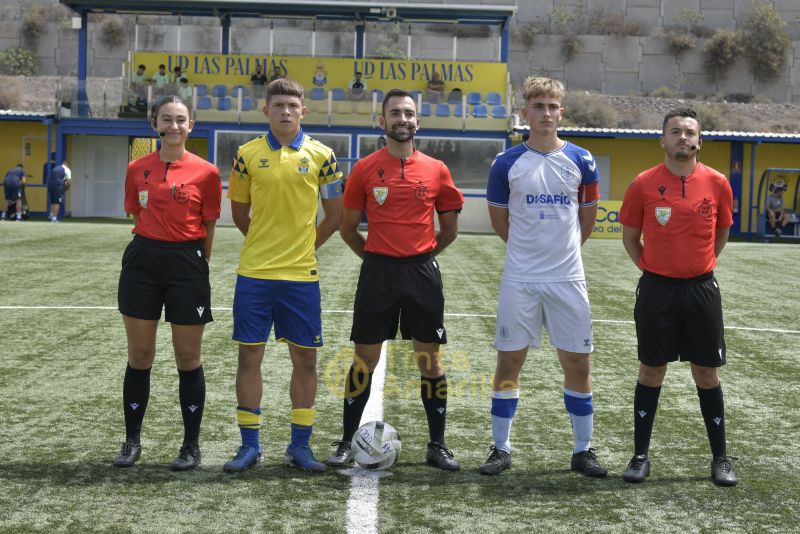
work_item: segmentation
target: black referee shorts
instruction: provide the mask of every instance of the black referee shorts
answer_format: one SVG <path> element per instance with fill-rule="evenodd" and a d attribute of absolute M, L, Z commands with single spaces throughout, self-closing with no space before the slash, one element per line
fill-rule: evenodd
<path fill-rule="evenodd" d="M 118 290 L 118 308 L 121 313 L 130 317 L 147 320 L 159 320 L 164 306 L 166 321 L 174 324 L 185 325 L 205 324 L 213 320 L 211 313 L 211 295 L 208 264 L 201 241 L 181 242 L 176 243 L 153 240 L 136 235 L 124 252 Z"/>
<path fill-rule="evenodd" d="M 661 366 L 673 361 L 689 361 L 702 367 L 720 367 L 726 363 L 726 357 L 721 296 L 719 286 L 712 272 L 690 279 L 675 279 L 644 271 L 639 282 L 634 312 L 638 343 L 638 358 L 644 364 L 650 366 Z"/>
<path fill-rule="evenodd" d="M 360 344 L 370 344 L 381 343 L 388 339 L 395 339 L 399 325 L 403 339 L 414 339 L 421 342 L 446 344 L 447 340 L 444 324 L 444 300 L 442 283 L 437 261 L 431 254 L 399 258 L 367 253 L 362 264 L 355 298 L 351 341 Z"/>

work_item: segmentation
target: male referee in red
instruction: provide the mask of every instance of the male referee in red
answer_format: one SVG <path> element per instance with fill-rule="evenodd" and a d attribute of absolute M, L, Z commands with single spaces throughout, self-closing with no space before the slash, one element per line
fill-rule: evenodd
<path fill-rule="evenodd" d="M 625 194 L 620 213 L 625 248 L 633 261 L 643 272 L 636 291 L 635 318 L 640 366 L 634 399 L 634 454 L 622 478 L 629 482 L 643 482 L 650 472 L 649 445 L 660 392 L 669 362 L 689 360 L 712 452 L 711 472 L 714 483 L 721 486 L 734 486 L 737 481 L 726 447 L 723 394 L 717 369 L 726 363 L 721 293 L 713 272 L 717 258 L 726 244 L 732 222 L 732 191 L 726 176 L 696 161 L 701 144 L 699 121 L 695 110 L 684 108 L 670 111 L 664 118 L 661 144 L 665 153 L 665 162 L 643 172 L 632 183 Z"/>
<path fill-rule="evenodd" d="M 403 339 L 413 339 L 413 347 L 421 377 L 421 395 L 428 422 L 430 438 L 426 458 L 427 464 L 452 472 L 461 468 L 444 441 L 447 398 L 447 382 L 439 356 L 439 347 L 448 341 L 444 325 L 444 299 L 438 262 L 434 257 L 457 237 L 457 218 L 464 201 L 463 194 L 455 187 L 446 164 L 415 150 L 413 140 L 419 126 L 415 101 L 411 94 L 401 89 L 391 89 L 384 97 L 380 122 L 386 133 L 386 146 L 356 163 L 348 178 L 343 198 L 344 207 L 340 231 L 342 238 L 363 261 L 355 298 L 351 339 L 355 344 L 354 362 L 347 375 L 343 408 L 343 436 L 327 463 L 332 466 L 343 466 L 352 462 L 351 439 L 357 429 L 370 393 L 372 373 L 379 361 L 382 341 L 395 338 L 399 324 Z M 370 229 L 366 239 L 359 233 L 358 228 L 365 210 Z M 438 215 L 440 231 L 435 233 L 434 210 Z"/>

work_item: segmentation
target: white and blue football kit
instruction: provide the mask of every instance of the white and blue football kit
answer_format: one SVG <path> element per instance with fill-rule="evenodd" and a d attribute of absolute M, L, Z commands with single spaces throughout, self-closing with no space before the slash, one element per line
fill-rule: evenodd
<path fill-rule="evenodd" d="M 558 349 L 579 354 L 588 354 L 593 350 L 589 304 L 581 255 L 582 239 L 578 208 L 597 204 L 599 195 L 597 166 L 591 153 L 566 141 L 560 149 L 547 153 L 539 152 L 522 143 L 497 156 L 490 169 L 487 190 L 487 201 L 492 206 L 509 209 L 509 229 L 503 276 L 500 287 L 494 345 L 500 351 L 516 351 L 540 346 L 542 325 L 546 327 L 552 344 Z M 573 467 L 586 454 L 594 456 L 590 448 L 593 425 L 592 394 L 565 389 L 564 402 L 572 423 L 574 444 Z M 487 474 L 496 474 L 491 469 L 491 459 L 501 451 L 508 455 L 511 451 L 509 435 L 519 396 L 519 389 L 493 391 L 491 415 L 495 451 L 487 464 Z M 601 470 L 591 476 L 605 476 L 605 471 Z"/>
<path fill-rule="evenodd" d="M 560 149 L 543 154 L 522 143 L 497 156 L 490 170 L 486 198 L 490 205 L 509 209 L 510 224 L 506 255 L 499 297 L 495 347 L 504 351 L 518 350 L 529 346 L 540 347 L 542 326 L 546 326 L 553 346 L 570 352 L 587 353 L 592 351 L 591 319 L 581 255 L 581 232 L 578 214 L 579 206 L 590 206 L 597 203 L 599 176 L 592 153 L 566 141 Z"/>

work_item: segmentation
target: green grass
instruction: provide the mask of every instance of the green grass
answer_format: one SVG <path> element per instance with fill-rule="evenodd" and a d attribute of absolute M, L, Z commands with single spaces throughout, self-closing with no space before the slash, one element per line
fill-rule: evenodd
<path fill-rule="evenodd" d="M 596 322 L 593 367 L 596 412 L 595 447 L 611 474 L 607 480 L 590 480 L 568 471 L 572 435 L 562 401 L 560 368 L 549 344 L 530 354 L 523 372 L 522 397 L 513 428 L 514 467 L 497 478 L 482 477 L 476 473 L 491 444 L 488 389 L 495 363 L 493 317 L 449 317 L 445 360 L 452 393 L 449 407 L 448 443 L 462 463 L 463 471 L 449 475 L 423 466 L 427 432 L 418 392 L 418 374 L 407 358 L 408 344 L 390 344 L 384 415 L 404 436 L 400 463 L 380 482 L 379 527 L 382 532 L 782 532 L 798 529 L 800 475 L 795 471 L 794 448 L 800 437 L 800 360 L 797 356 L 800 326 L 796 305 L 800 289 L 800 247 L 733 242 L 724 250 L 718 270 L 728 327 L 787 329 L 789 333 L 727 329 L 729 364 L 721 370 L 726 399 L 729 451 L 735 457 L 740 486 L 723 490 L 710 483 L 708 445 L 688 365 L 671 365 L 656 420 L 652 449 L 653 474 L 645 485 L 631 486 L 620 479 L 632 449 L 632 399 L 637 370 L 635 333 L 631 323 Z M 0 311 L 0 531 L 223 532 L 344 532 L 350 479 L 334 471 L 315 477 L 282 466 L 282 453 L 288 438 L 288 359 L 285 346 L 269 343 L 264 365 L 265 463 L 243 475 L 227 476 L 220 468 L 240 443 L 234 418 L 236 353 L 230 311 L 218 309 L 206 330 L 203 355 L 208 392 L 202 434 L 203 466 L 195 473 L 172 473 L 166 468 L 180 445 L 182 434 L 168 324 L 160 328 L 150 403 L 144 425 L 142 461 L 131 471 L 109 466 L 123 436 L 121 389 L 125 360 L 125 335 L 115 304 L 120 257 L 130 237 L 128 226 L 116 224 L 0 223 L 0 241 L 5 255 L 0 306 L 26 306 Z M 319 251 L 324 307 L 323 324 L 326 344 L 319 354 L 318 420 L 312 440 L 318 456 L 326 456 L 340 429 L 342 372 L 350 365 L 350 311 L 360 262 L 337 237 Z M 495 236 L 463 235 L 440 257 L 449 313 L 493 315 L 504 249 Z M 618 241 L 590 240 L 583 249 L 594 319 L 630 321 L 637 273 Z M 241 236 L 232 228 L 219 228 L 211 265 L 214 308 L 230 308 Z M 105 306 L 113 309 L 39 309 L 32 306 Z"/>

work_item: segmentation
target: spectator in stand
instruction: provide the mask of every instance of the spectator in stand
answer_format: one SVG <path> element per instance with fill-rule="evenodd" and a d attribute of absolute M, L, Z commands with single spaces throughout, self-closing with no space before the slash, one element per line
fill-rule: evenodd
<path fill-rule="evenodd" d="M 166 67 L 164 64 L 160 64 L 158 68 L 158 72 L 153 77 L 153 81 L 155 85 L 156 93 L 160 95 L 166 94 L 170 81 L 168 76 L 166 72 Z"/>
<path fill-rule="evenodd" d="M 146 66 L 143 64 L 139 64 L 136 72 L 131 75 L 131 93 L 130 98 L 135 105 L 141 105 L 146 103 L 146 97 L 148 80 L 146 76 Z"/>
<path fill-rule="evenodd" d="M 463 97 L 463 91 L 459 88 L 454 88 L 449 94 L 447 100 L 449 104 L 461 104 Z"/>
<path fill-rule="evenodd" d="M 184 100 L 188 102 L 192 102 L 193 92 L 191 86 L 189 86 L 187 77 L 181 77 L 179 81 L 178 88 L 178 95 Z"/>
<path fill-rule="evenodd" d="M 280 66 L 276 65 L 275 64 L 273 71 L 273 75 L 270 77 L 269 82 L 271 82 L 278 79 L 285 78 L 285 75 L 282 70 Z"/>
<path fill-rule="evenodd" d="M 444 99 L 445 93 L 445 83 L 441 78 L 441 76 L 438 71 L 434 71 L 430 80 L 429 80 L 425 94 L 426 101 L 433 103 L 439 103 Z"/>
<path fill-rule="evenodd" d="M 349 99 L 354 100 L 366 100 L 368 87 L 366 82 L 362 78 L 363 74 L 360 72 L 356 72 L 354 79 L 351 80 L 348 86 Z"/>
<path fill-rule="evenodd" d="M 256 64 L 255 73 L 250 77 L 252 91 L 251 92 L 255 98 L 265 98 L 265 87 L 267 83 L 267 78 L 263 70 L 262 64 Z"/>

